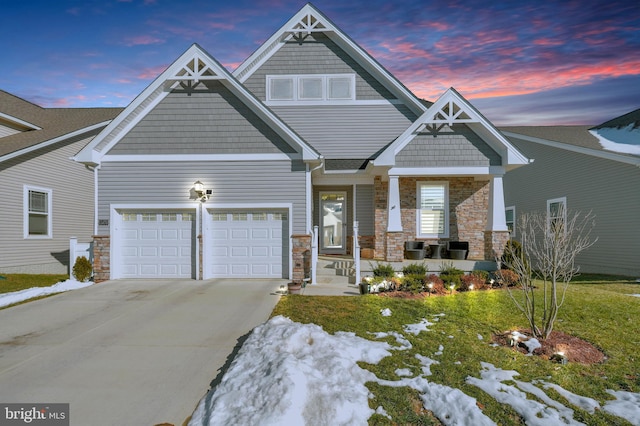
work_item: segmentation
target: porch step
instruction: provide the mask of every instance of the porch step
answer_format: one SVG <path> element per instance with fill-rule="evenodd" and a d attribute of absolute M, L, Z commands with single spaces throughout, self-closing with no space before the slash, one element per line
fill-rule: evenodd
<path fill-rule="evenodd" d="M 343 258 L 333 259 L 329 257 L 320 257 L 318 260 L 316 278 L 318 284 L 348 284 L 355 280 L 355 269 L 353 260 L 345 259 Z"/>

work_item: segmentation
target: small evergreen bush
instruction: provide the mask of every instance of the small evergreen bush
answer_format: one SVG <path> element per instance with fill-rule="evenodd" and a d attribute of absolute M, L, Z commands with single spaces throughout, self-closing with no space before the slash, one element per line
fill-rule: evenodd
<path fill-rule="evenodd" d="M 464 271 L 454 267 L 452 263 L 443 263 L 439 275 L 440 278 L 444 283 L 445 288 L 449 289 L 450 286 L 453 285 L 457 288 L 461 286 L 461 279 L 464 274 Z"/>
<path fill-rule="evenodd" d="M 422 292 L 424 289 L 424 282 L 425 276 L 423 275 L 412 274 L 408 275 L 405 275 L 402 280 L 402 285 L 401 290 L 411 292 L 415 294 Z"/>
<path fill-rule="evenodd" d="M 412 264 L 407 265 L 402 268 L 402 271 L 404 275 L 419 275 L 425 277 L 428 271 L 428 270 L 427 266 L 423 263 L 423 264 L 412 263 Z"/>
<path fill-rule="evenodd" d="M 92 266 L 88 259 L 84 256 L 77 259 L 72 269 L 73 276 L 76 280 L 80 282 L 84 282 L 88 281 L 91 276 L 92 272 Z"/>
<path fill-rule="evenodd" d="M 374 277 L 382 277 L 389 278 L 393 277 L 395 272 L 392 265 L 390 264 L 385 264 L 377 263 L 375 267 L 373 267 L 373 273 Z"/>

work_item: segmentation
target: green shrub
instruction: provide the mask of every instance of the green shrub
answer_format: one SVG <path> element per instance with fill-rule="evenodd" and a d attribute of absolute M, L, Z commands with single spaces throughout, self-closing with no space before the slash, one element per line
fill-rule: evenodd
<path fill-rule="evenodd" d="M 484 270 L 473 270 L 475 271 L 471 271 L 470 274 L 471 275 L 475 276 L 484 281 L 484 283 L 488 282 L 489 276 L 489 272 Z"/>
<path fill-rule="evenodd" d="M 77 281 L 82 282 L 86 282 L 91 277 L 92 271 L 92 265 L 86 257 L 82 256 L 77 259 L 72 269 L 73 276 Z"/>
<path fill-rule="evenodd" d="M 443 263 L 439 275 L 440 279 L 444 282 L 445 289 L 449 289 L 452 284 L 457 288 L 461 285 L 461 279 L 464 274 L 464 271 L 454 267 L 452 262 L 448 263 Z"/>
<path fill-rule="evenodd" d="M 412 263 L 412 264 L 407 265 L 402 268 L 402 271 L 404 275 L 419 275 L 425 277 L 428 271 L 428 270 L 427 266 L 423 263 L 423 264 Z"/>
<path fill-rule="evenodd" d="M 423 275 L 411 274 L 409 275 L 405 275 L 402 279 L 401 290 L 410 292 L 418 294 L 424 290 L 424 282 L 425 276 Z"/>
<path fill-rule="evenodd" d="M 374 277 L 382 277 L 389 278 L 393 277 L 395 272 L 392 265 L 390 264 L 385 264 L 377 263 L 375 267 L 373 267 L 373 273 Z"/>

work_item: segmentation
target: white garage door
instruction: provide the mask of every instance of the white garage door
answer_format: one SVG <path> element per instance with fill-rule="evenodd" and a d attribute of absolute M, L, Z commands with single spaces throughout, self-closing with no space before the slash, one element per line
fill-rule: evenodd
<path fill-rule="evenodd" d="M 256 278 L 282 278 L 288 276 L 288 223 L 286 210 L 261 210 L 225 211 L 216 210 L 211 212 L 211 241 L 207 242 L 211 254 L 210 259 L 211 277 Z"/>
<path fill-rule="evenodd" d="M 195 255 L 195 214 L 188 212 L 164 212 L 153 211 L 149 212 L 122 212 L 122 225 L 120 231 L 119 246 L 115 253 L 118 258 L 119 271 L 118 278 L 195 278 L 195 269 L 194 265 Z"/>

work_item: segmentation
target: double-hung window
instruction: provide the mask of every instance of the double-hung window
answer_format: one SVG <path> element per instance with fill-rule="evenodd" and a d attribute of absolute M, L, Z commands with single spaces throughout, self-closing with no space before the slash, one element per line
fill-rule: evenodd
<path fill-rule="evenodd" d="M 510 206 L 505 209 L 505 213 L 506 225 L 508 229 L 510 234 L 510 238 L 515 238 L 516 234 L 515 235 L 516 230 L 515 225 L 516 225 L 515 212 L 515 206 Z"/>
<path fill-rule="evenodd" d="M 449 228 L 448 219 L 449 213 L 448 186 L 448 182 L 418 182 L 417 187 L 417 237 L 428 238 L 445 238 L 449 236 Z"/>
<path fill-rule="evenodd" d="M 24 238 L 52 238 L 52 190 L 38 187 L 24 186 Z"/>
<path fill-rule="evenodd" d="M 560 232 L 564 233 L 564 228 L 566 221 L 566 196 L 561 198 L 547 200 L 547 227 L 549 231 L 553 233 Z"/>

